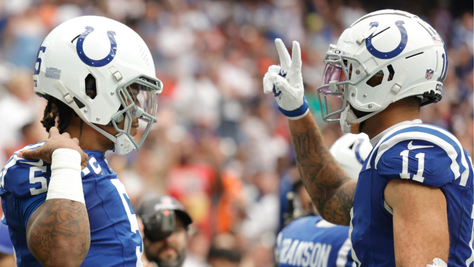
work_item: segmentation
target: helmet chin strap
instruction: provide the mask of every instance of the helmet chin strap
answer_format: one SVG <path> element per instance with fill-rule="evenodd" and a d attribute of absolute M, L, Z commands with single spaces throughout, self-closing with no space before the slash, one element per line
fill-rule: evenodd
<path fill-rule="evenodd" d="M 120 155 L 125 155 L 130 152 L 135 148 L 133 143 L 131 141 L 126 134 L 120 133 L 114 136 L 106 131 L 91 123 L 86 122 L 87 124 L 106 137 L 114 143 L 114 152 Z M 127 117 L 125 119 L 127 124 L 128 117 L 127 119 Z"/>
<path fill-rule="evenodd" d="M 339 122 L 341 126 L 341 130 L 345 133 L 353 133 L 355 134 L 360 133 L 360 124 L 368 119 L 381 112 L 382 110 L 370 113 L 366 115 L 359 118 L 358 119 L 356 115 L 353 111 L 350 105 L 347 105 L 343 112 L 341 114 Z"/>
<path fill-rule="evenodd" d="M 350 107 L 350 105 L 347 105 L 343 112 L 341 114 L 339 121 L 341 128 L 341 130 L 345 133 L 350 133 L 352 132 L 351 127 L 353 125 L 348 123 L 348 119 L 350 116 L 352 121 L 353 120 L 357 119 L 357 118 Z"/>
<path fill-rule="evenodd" d="M 132 151 L 135 147 L 128 136 L 126 134 L 120 133 L 115 136 L 116 137 L 114 143 L 114 152 L 120 155 L 124 155 L 127 154 Z M 125 121 L 124 125 L 128 125 L 130 120 L 129 116 L 125 116 Z"/>

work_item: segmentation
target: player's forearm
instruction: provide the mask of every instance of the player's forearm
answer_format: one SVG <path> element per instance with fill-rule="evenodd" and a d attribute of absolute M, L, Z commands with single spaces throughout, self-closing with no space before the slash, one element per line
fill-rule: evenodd
<path fill-rule="evenodd" d="M 28 222 L 27 235 L 28 247 L 31 252 L 43 266 L 79 266 L 87 255 L 90 245 L 90 228 L 88 214 L 85 205 L 79 202 L 65 199 L 53 199 L 45 201 L 42 206 L 35 211 Z"/>
<path fill-rule="evenodd" d="M 321 216 L 331 222 L 339 224 L 348 225 L 350 221 L 350 210 L 352 206 L 356 183 L 350 182 L 351 180 L 334 159 L 325 145 L 321 134 L 311 114 L 309 114 L 298 120 L 289 120 L 290 127 L 296 158 L 297 165 L 303 182 Z"/>

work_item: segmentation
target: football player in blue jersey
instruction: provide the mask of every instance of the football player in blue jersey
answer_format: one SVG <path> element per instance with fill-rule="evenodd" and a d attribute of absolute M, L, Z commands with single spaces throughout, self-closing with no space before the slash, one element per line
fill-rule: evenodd
<path fill-rule="evenodd" d="M 110 149 L 121 155 L 140 148 L 156 118 L 157 98 L 162 89 L 162 82 L 156 78 L 153 59 L 145 43 L 137 33 L 123 24 L 107 18 L 95 16 L 83 16 L 66 21 L 51 31 L 44 40 L 39 49 L 34 71 L 34 92 L 48 100 L 42 123 L 51 136 L 45 141 L 27 146 L 21 151 L 15 152 L 0 173 L 0 193 L 4 215 L 3 223 L 7 224 L 18 266 L 142 266 L 141 256 L 143 248 L 137 220 L 124 186 L 110 167 L 104 155 Z M 134 140 L 139 124 L 143 126 L 144 131 L 139 140 Z"/>
<path fill-rule="evenodd" d="M 281 66 L 271 66 L 263 79 L 265 93 L 273 93 L 282 113 L 288 117 L 298 167 L 304 184 L 321 216 L 330 222 L 352 226 L 349 233 L 352 243 L 352 258 L 361 266 L 462 266 L 473 266 L 474 257 L 473 240 L 473 171 L 471 158 L 452 134 L 438 126 L 425 124 L 420 119 L 420 108 L 425 105 L 438 102 L 441 98 L 443 82 L 447 74 L 448 60 L 445 46 L 439 34 L 427 23 L 416 16 L 407 12 L 394 10 L 380 10 L 361 17 L 342 33 L 336 45 L 331 45 L 324 59 L 326 66 L 323 76 L 323 85 L 317 89 L 321 102 L 326 101 L 323 117 L 327 121 L 339 121 L 344 132 L 363 132 L 368 135 L 374 148 L 365 161 L 357 181 L 347 176 L 329 152 L 306 103 L 301 71 L 302 65 L 299 42 L 294 41 L 291 57 L 281 39 L 275 40 Z M 326 97 L 338 97 L 343 101 L 338 108 L 335 102 L 327 103 Z M 339 110 L 331 111 L 331 107 Z"/>
<path fill-rule="evenodd" d="M 336 225 L 328 222 L 319 216 L 311 203 L 311 198 L 299 180 L 293 187 L 293 191 L 297 196 L 297 202 L 301 207 L 292 212 L 290 211 L 296 219 L 291 222 L 279 233 L 275 250 L 276 260 L 279 267 L 315 266 L 334 267 L 350 267 L 354 264 L 351 254 L 351 244 L 348 236 L 349 226 Z M 372 148 L 368 136 L 362 133 L 357 135 L 348 133 L 339 138 L 330 148 L 331 153 L 346 173 L 353 179 L 357 179 L 359 173 L 362 167 L 363 162 L 370 152 Z"/>

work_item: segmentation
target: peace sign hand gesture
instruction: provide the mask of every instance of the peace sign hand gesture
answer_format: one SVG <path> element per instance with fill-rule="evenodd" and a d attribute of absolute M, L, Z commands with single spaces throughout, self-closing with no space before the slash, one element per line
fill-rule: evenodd
<path fill-rule="evenodd" d="M 268 71 L 263 78 L 264 94 L 272 92 L 282 113 L 290 119 L 294 120 L 299 119 L 306 115 L 309 109 L 304 94 L 304 89 L 301 71 L 302 65 L 300 44 L 296 41 L 293 41 L 292 57 L 291 57 L 282 40 L 278 38 L 275 41 L 280 61 L 280 66 L 273 65 L 269 67 Z"/>

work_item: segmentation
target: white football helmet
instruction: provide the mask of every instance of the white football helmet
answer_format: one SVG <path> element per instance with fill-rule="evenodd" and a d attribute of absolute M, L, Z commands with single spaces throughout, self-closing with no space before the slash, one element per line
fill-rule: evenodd
<path fill-rule="evenodd" d="M 82 16 L 66 21 L 55 28 L 44 40 L 39 49 L 34 71 L 34 89 L 37 94 L 46 98 L 54 97 L 69 106 L 86 123 L 114 142 L 115 146 L 115 152 L 123 155 L 134 149 L 138 150 L 144 141 L 156 119 L 158 95 L 162 90 L 162 82 L 156 78 L 154 62 L 147 46 L 140 36 L 126 25 L 108 18 L 96 16 Z M 138 143 L 130 134 L 132 123 L 132 116 L 147 123 L 143 134 Z M 96 93 L 92 98 L 86 94 L 86 81 L 95 83 Z M 113 126 L 119 133 L 114 136 L 101 129 L 96 125 L 106 125 Z M 117 126 L 125 119 L 123 130 Z"/>
<path fill-rule="evenodd" d="M 365 133 L 355 134 L 351 134 L 349 133 L 342 136 L 333 143 L 330 148 L 330 152 L 339 164 L 348 175 L 353 179 L 357 179 L 362 167 L 365 160 L 371 151 L 372 150 L 372 146 L 368 137 Z"/>
<path fill-rule="evenodd" d="M 443 82 L 447 74 L 448 60 L 445 45 L 438 33 L 430 25 L 414 15 L 407 12 L 394 10 L 380 10 L 363 16 L 342 33 L 336 45 L 330 45 L 324 60 L 326 67 L 323 77 L 323 85 L 317 89 L 321 106 L 324 106 L 323 117 L 325 121 L 340 121 L 342 130 L 346 133 L 350 131 L 350 125 L 362 122 L 382 111 L 390 104 L 404 98 L 417 95 L 421 100 L 422 105 L 440 101 Z M 341 97 L 343 102 L 342 108 L 334 111 L 329 110 L 328 97 Z M 363 114 L 358 117 L 354 114 L 353 109 L 358 111 Z"/>

